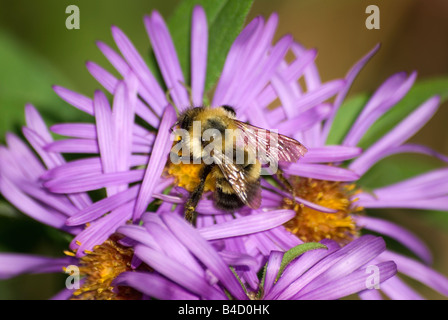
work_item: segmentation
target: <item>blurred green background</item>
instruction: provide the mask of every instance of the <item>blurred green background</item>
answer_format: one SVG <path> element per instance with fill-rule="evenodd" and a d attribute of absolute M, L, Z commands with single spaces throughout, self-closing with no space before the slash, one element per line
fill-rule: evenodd
<path fill-rule="evenodd" d="M 32 102 L 50 123 L 63 119 L 82 119 L 83 115 L 60 100 L 52 91 L 51 85 L 58 84 L 90 96 L 100 87 L 85 68 L 85 62 L 89 60 L 96 62 L 116 74 L 94 44 L 97 39 L 114 46 L 109 26 L 117 25 L 127 34 L 142 55 L 149 52 L 149 43 L 142 18 L 156 8 L 164 17 L 169 17 L 179 1 L 169 0 L 135 0 L 131 1 L 115 0 L 20 0 L 12 1 L 0 0 L 0 140 L 3 144 L 4 130 L 19 131 L 23 121 L 23 107 L 26 102 Z M 323 81 L 343 77 L 352 65 L 378 43 L 382 44 L 381 49 L 359 75 L 349 95 L 364 92 L 371 92 L 394 72 L 418 70 L 418 80 L 441 76 L 448 76 L 448 0 L 404 0 L 384 1 L 346 0 L 255 0 L 248 19 L 260 14 L 266 17 L 274 11 L 280 15 L 277 38 L 289 32 L 306 47 L 319 49 L 317 63 Z M 52 230 L 30 220 L 0 201 L 0 251 L 29 252 L 59 256 L 66 247 L 67 243 L 58 231 Z M 434 269 L 448 276 L 448 252 L 445 248 L 448 241 L 448 229 L 444 213 L 426 212 L 405 212 L 393 209 L 387 216 L 391 220 L 406 226 L 425 240 L 435 255 Z M 42 276 L 28 275 L 0 282 L 0 299 L 31 299 L 48 298 L 63 286 L 64 274 L 59 276 Z M 444 103 L 437 114 L 422 131 L 412 138 L 413 142 L 426 144 L 438 151 L 448 154 L 447 103 Z M 380 10 L 380 30 L 368 30 L 365 26 L 366 6 L 376 4 Z M 67 6 L 76 4 L 80 10 L 80 30 L 68 30 L 64 24 L 68 16 L 65 12 Z M 422 286 L 422 293 L 428 298 L 441 299 L 440 295 Z M 391 172 L 401 167 L 399 159 L 386 164 Z M 424 162 L 422 166 L 432 167 Z"/>

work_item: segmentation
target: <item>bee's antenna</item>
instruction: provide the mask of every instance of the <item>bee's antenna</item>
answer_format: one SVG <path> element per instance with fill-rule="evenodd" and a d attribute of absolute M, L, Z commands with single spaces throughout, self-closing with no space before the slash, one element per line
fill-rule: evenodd
<path fill-rule="evenodd" d="M 174 127 L 176 127 L 179 123 L 179 121 L 177 121 L 170 127 L 170 130 L 171 134 L 174 130 L 173 131 Z"/>
<path fill-rule="evenodd" d="M 179 116 L 179 114 L 180 114 L 178 109 L 176 105 L 173 101 L 171 97 L 171 94 L 170 94 L 172 90 L 172 88 L 170 89 L 168 89 L 165 94 L 167 100 L 174 108 L 176 112 L 176 115 Z"/>
<path fill-rule="evenodd" d="M 189 96 L 189 100 L 190 106 L 193 106 L 192 94 L 191 87 L 186 84 L 183 82 L 179 80 L 178 81 L 187 91 Z"/>
<path fill-rule="evenodd" d="M 284 175 L 282 170 L 279 167 L 276 174 L 278 178 L 288 190 L 291 194 L 294 207 L 296 204 L 296 192 L 294 188 L 289 181 Z"/>

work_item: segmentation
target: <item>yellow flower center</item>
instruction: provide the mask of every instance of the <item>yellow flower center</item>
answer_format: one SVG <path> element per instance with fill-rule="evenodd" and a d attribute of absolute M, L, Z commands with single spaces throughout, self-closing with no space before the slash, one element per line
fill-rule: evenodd
<path fill-rule="evenodd" d="M 352 214 L 360 213 L 363 209 L 359 207 L 353 209 L 351 205 L 355 200 L 350 200 L 355 194 L 359 192 L 354 184 L 348 184 L 340 182 L 325 181 L 306 178 L 291 177 L 291 184 L 295 191 L 297 196 L 310 202 L 330 209 L 337 210 L 335 213 L 327 213 L 315 210 L 300 204 L 293 203 L 291 199 L 287 198 L 283 199 L 283 208 L 292 209 L 296 211 L 296 216 L 285 224 L 286 229 L 300 238 L 303 242 L 317 242 L 325 238 L 334 240 L 342 244 L 348 243 L 359 235 L 359 229 L 352 218 Z"/>
<path fill-rule="evenodd" d="M 195 188 L 199 185 L 200 181 L 199 174 L 204 165 L 202 164 L 183 164 L 185 163 L 174 164 L 170 161 L 168 161 L 165 171 L 168 176 L 174 177 L 175 180 L 174 183 L 190 192 L 194 191 Z M 214 178 L 210 174 L 206 179 L 204 188 L 204 192 L 210 191 L 214 191 L 216 183 Z"/>
<path fill-rule="evenodd" d="M 133 249 L 122 246 L 113 239 L 108 239 L 102 244 L 94 247 L 93 251 L 81 258 L 79 266 L 80 275 L 85 279 L 80 289 L 76 290 L 73 295 L 72 299 L 77 300 L 117 300 L 140 299 L 142 294 L 129 287 L 119 287 L 115 290 L 111 283 L 121 273 L 127 271 L 131 271 L 131 260 L 133 256 Z"/>

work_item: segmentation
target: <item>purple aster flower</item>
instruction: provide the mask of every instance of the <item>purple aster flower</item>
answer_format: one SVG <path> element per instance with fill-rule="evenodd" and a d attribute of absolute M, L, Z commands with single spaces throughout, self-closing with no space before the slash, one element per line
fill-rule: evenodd
<path fill-rule="evenodd" d="M 282 168 L 294 188 L 299 191 L 294 202 L 289 192 L 279 181 L 263 180 L 262 207 L 258 210 L 243 209 L 231 216 L 215 209 L 211 200 L 203 198 L 197 209 L 199 214 L 197 226 L 204 238 L 215 241 L 221 239 L 222 251 L 252 257 L 257 262 L 234 268 L 238 276 L 251 291 L 260 287 L 257 273 L 274 251 L 285 251 L 304 242 L 330 238 L 350 248 L 358 241 L 360 228 L 393 236 L 411 249 L 426 263 L 430 263 L 430 255 L 425 245 L 413 235 L 392 223 L 358 215 L 363 209 L 383 207 L 435 208 L 445 210 L 446 194 L 435 188 L 426 188 L 432 183 L 442 181 L 437 171 L 386 188 L 402 195 L 402 190 L 411 190 L 417 198 L 387 198 L 387 190 L 373 190 L 384 196 L 374 198 L 355 183 L 372 165 L 388 155 L 403 152 L 413 152 L 434 155 L 446 161 L 446 158 L 423 146 L 404 144 L 429 118 L 437 110 L 438 98 L 431 98 L 388 134 L 367 150 L 355 146 L 369 127 L 404 96 L 415 80 L 415 75 L 397 74 L 386 81 L 371 98 L 341 145 L 329 146 L 325 145 L 334 118 L 358 72 L 374 53 L 376 48 L 354 66 L 344 79 L 322 83 L 314 61 L 316 50 L 306 50 L 287 35 L 272 45 L 278 17 L 274 14 L 266 22 L 260 16 L 251 21 L 236 39 L 229 52 L 211 101 L 211 106 L 232 105 L 237 110 L 238 118 L 264 128 L 278 128 L 280 133 L 297 138 L 308 147 L 309 153 L 297 163 Z M 185 81 L 166 24 L 156 11 L 144 18 L 144 22 L 166 86 L 169 90 L 169 99 L 127 36 L 117 27 L 112 27 L 112 35 L 121 54 L 100 41 L 98 47 L 124 79 L 118 79 L 93 62 L 87 62 L 87 68 L 103 87 L 114 96 L 112 107 L 101 90 L 92 99 L 56 85 L 55 91 L 64 100 L 95 118 L 95 124 L 66 123 L 53 126 L 51 131 L 71 138 L 55 141 L 46 138 L 40 148 L 51 158 L 62 153 L 80 153 L 94 156 L 66 163 L 61 161 L 36 177 L 44 180 L 45 193 L 60 198 L 82 197 L 87 202 L 65 216 L 67 229 L 77 230 L 70 247 L 79 259 L 107 240 L 129 220 L 138 223 L 149 206 L 157 206 L 160 199 L 165 204 L 179 204 L 174 211 L 182 214 L 182 205 L 197 173 L 194 167 L 166 165 L 171 144 L 169 131 L 177 117 L 171 102 L 181 111 L 191 105 L 202 105 L 205 98 L 204 88 L 207 50 L 207 23 L 203 8 L 197 7 L 193 11 L 191 43 L 191 79 Z M 417 272 L 413 272 L 403 264 L 406 258 L 386 250 L 377 260 L 392 255 L 398 261 L 398 270 L 446 294 L 447 280 L 423 264 L 411 259 Z M 419 296 L 394 276 L 384 283 L 386 294 L 394 298 Z M 311 214 L 316 232 L 303 235 L 295 231 L 307 230 L 295 220 L 307 211 Z M 92 204 L 86 192 L 106 188 L 107 197 Z M 212 266 L 223 285 L 229 278 L 220 266 Z M 156 130 L 136 124 L 136 116 Z M 293 62 L 286 62 L 285 55 L 290 50 L 294 56 Z M 236 287 L 230 283 L 229 287 L 239 297 Z M 374 295 L 369 291 L 360 296 L 368 298 Z M 271 108 L 278 98 L 282 106 Z M 302 78 L 305 86 L 300 86 L 297 80 Z M 187 88 L 188 82 L 191 88 L 191 100 Z M 327 102 L 335 95 L 335 102 Z M 341 165 L 350 160 L 348 167 Z M 318 282 L 309 288 L 317 288 Z"/>
<path fill-rule="evenodd" d="M 201 106 L 206 98 L 204 89 L 207 54 L 207 21 L 202 7 L 194 7 L 192 19 L 191 50 L 191 78 L 187 82 L 182 73 L 173 43 L 162 17 L 156 11 L 143 19 L 166 86 L 169 91 L 169 99 L 127 36 L 117 27 L 112 27 L 112 34 L 121 55 L 103 42 L 98 42 L 98 47 L 125 80 L 119 80 L 95 63 L 89 61 L 86 66 L 91 73 L 114 97 L 112 112 L 104 95 L 98 91 L 92 99 L 58 86 L 54 88 L 60 97 L 77 108 L 94 116 L 96 124 L 60 124 L 52 127 L 52 131 L 71 138 L 48 143 L 44 149 L 51 152 L 92 154 L 97 156 L 74 161 L 50 170 L 42 178 L 47 180 L 45 187 L 52 193 L 69 194 L 107 188 L 107 198 L 98 201 L 88 208 L 81 210 L 67 220 L 68 225 L 77 226 L 89 223 L 90 227 L 76 236 L 70 247 L 80 256 L 86 250 L 103 241 L 127 220 L 139 221 L 141 215 L 156 198 L 178 203 L 185 202 L 173 191 L 184 192 L 175 188 L 170 195 L 159 195 L 163 190 L 173 185 L 189 190 L 196 180 L 197 166 L 173 167 L 166 164 L 171 145 L 169 131 L 176 119 L 176 113 L 170 105 L 171 100 L 180 112 L 192 104 Z M 272 43 L 278 19 L 274 13 L 266 22 L 261 16 L 250 22 L 235 40 L 229 52 L 211 101 L 213 106 L 228 104 L 236 108 L 241 119 L 248 119 L 249 106 L 266 107 L 279 96 L 273 89 L 280 73 L 291 81 L 302 75 L 306 66 L 317 56 L 314 50 L 307 51 L 304 58 L 296 59 L 292 64 L 286 64 L 285 55 L 295 43 L 289 35 L 282 37 L 276 44 Z M 339 92 L 345 81 L 335 80 L 309 91 L 310 100 L 324 101 Z M 135 117 L 139 117 L 153 128 L 157 128 L 157 133 L 131 122 Z M 192 90 L 186 90 L 186 83 L 190 84 Z M 128 95 L 124 94 L 124 86 L 128 87 Z M 124 108 L 119 106 L 126 106 L 128 114 L 124 115 Z M 208 202 L 204 202 L 200 205 L 207 208 Z M 210 215 L 203 218 L 209 221 Z"/>
<path fill-rule="evenodd" d="M 391 261 L 375 264 L 371 262 L 386 248 L 383 238 L 371 236 L 364 236 L 359 238 L 342 248 L 333 240 L 322 240 L 323 248 L 307 252 L 282 267 L 284 252 L 272 251 L 269 255 L 264 273 L 264 279 L 258 292 L 248 291 L 227 265 L 237 268 L 246 268 L 257 263 L 252 256 L 235 256 L 235 253 L 217 250 L 219 243 L 204 235 L 207 228 L 194 228 L 177 215 L 165 211 L 159 215 L 149 214 L 143 215 L 143 226 L 124 226 L 117 230 L 138 243 L 135 247 L 135 255 L 152 269 L 152 272 L 124 272 L 115 280 L 116 284 L 132 287 L 153 298 L 182 300 L 187 299 L 227 299 L 229 295 L 233 299 L 264 299 L 268 300 L 305 299 L 339 299 L 355 293 L 373 289 L 373 285 L 379 286 L 396 273 L 395 263 Z M 378 273 L 377 282 L 369 283 L 369 268 Z M 220 228 L 219 223 L 212 227 Z"/>
<path fill-rule="evenodd" d="M 58 228 L 72 234 L 78 233 L 83 228 L 77 227 L 66 226 L 66 219 L 79 211 L 90 206 L 92 202 L 86 193 L 70 194 L 65 195 L 48 192 L 43 186 L 40 177 L 48 170 L 67 163 L 60 154 L 46 151 L 44 146 L 54 141 L 43 120 L 35 108 L 29 104 L 25 108 L 26 125 L 23 129 L 23 133 L 29 143 L 36 152 L 38 156 L 19 138 L 10 132 L 6 136 L 7 146 L 0 146 L 0 192 L 6 199 L 24 213 L 36 220 L 53 227 Z"/>

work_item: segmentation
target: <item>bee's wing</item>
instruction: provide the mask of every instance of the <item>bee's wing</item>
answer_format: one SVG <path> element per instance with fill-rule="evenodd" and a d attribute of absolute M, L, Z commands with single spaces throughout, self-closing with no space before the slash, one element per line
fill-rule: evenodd
<path fill-rule="evenodd" d="M 307 151 L 306 147 L 296 140 L 287 136 L 248 124 L 234 119 L 236 126 L 242 131 L 242 135 L 238 137 L 239 141 L 237 143 L 242 144 L 252 152 L 252 154 L 261 160 L 266 163 L 276 164 L 280 161 L 289 162 L 296 162 L 299 158 L 304 156 Z"/>
<path fill-rule="evenodd" d="M 213 157 L 214 157 L 215 162 L 219 167 L 221 171 L 237 195 L 243 203 L 253 209 L 259 208 L 261 204 L 261 188 L 257 185 L 252 187 L 252 183 L 248 178 L 248 173 L 243 169 L 234 163 L 234 161 L 228 157 L 223 153 L 215 153 Z M 257 188 L 255 193 L 249 192 L 250 188 Z"/>

